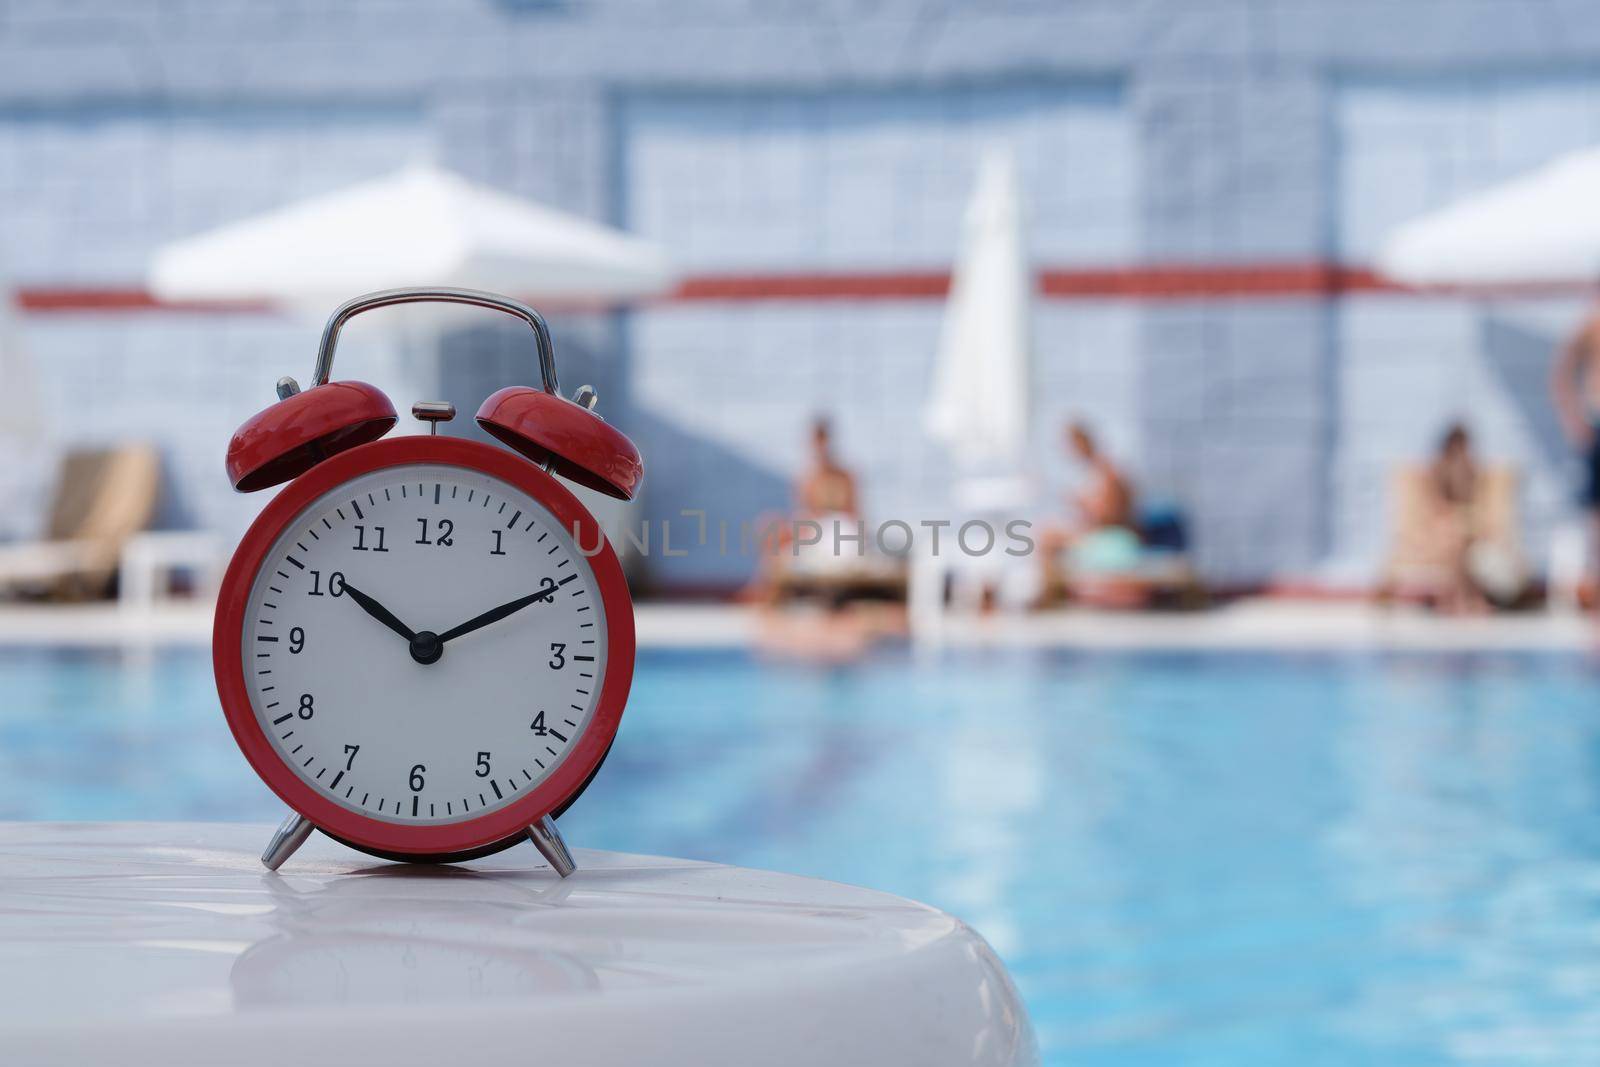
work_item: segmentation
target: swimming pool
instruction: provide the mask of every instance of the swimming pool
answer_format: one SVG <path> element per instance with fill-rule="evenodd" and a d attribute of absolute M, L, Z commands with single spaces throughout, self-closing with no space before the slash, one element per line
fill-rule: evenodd
<path fill-rule="evenodd" d="M 1600 665 L 1579 656 L 1177 653 L 1071 654 L 973 652 L 924 661 L 893 653 L 834 669 L 767 663 L 741 653 L 644 652 L 618 746 L 589 796 L 562 821 L 573 844 L 721 860 L 854 882 L 930 901 L 971 921 L 1006 959 L 1029 1005 L 1048 1063 L 1385 1064 L 1576 1062 L 1600 1055 Z M 276 819 L 282 811 L 238 756 L 217 708 L 206 655 L 179 651 L 131 660 L 108 654 L 16 652 L 0 655 L 0 817 L 11 819 Z"/>

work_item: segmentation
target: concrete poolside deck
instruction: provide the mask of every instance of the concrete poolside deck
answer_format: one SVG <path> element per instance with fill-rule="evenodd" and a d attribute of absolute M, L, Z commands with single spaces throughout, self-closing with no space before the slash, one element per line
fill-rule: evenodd
<path fill-rule="evenodd" d="M 1506 650 L 1600 651 L 1600 620 L 1582 616 L 1535 613 L 1475 618 L 1443 618 L 1409 608 L 1382 609 L 1363 603 L 1261 599 L 1240 601 L 1205 612 L 1182 614 L 1133 614 L 1070 610 L 1011 617 L 950 618 L 939 640 L 948 647 L 1014 647 L 1110 649 L 1316 649 L 1437 651 Z M 211 605 L 179 602 L 144 613 L 126 612 L 113 604 L 60 606 L 0 605 L 0 647 L 79 647 L 204 646 L 211 640 Z M 745 606 L 651 603 L 637 606 L 638 643 L 644 648 L 741 648 L 761 645 L 759 614 Z"/>

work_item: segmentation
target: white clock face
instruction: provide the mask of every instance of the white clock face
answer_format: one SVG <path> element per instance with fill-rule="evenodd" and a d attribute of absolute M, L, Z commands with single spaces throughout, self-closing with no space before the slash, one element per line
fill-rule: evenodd
<path fill-rule="evenodd" d="M 292 520 L 264 558 L 250 593 L 242 637 L 244 673 L 256 717 L 284 762 L 312 787 L 346 808 L 389 822 L 420 825 L 465 821 L 517 800 L 555 771 L 591 723 L 605 673 L 606 621 L 598 582 L 568 528 L 526 493 L 492 476 L 459 466 L 423 464 L 392 467 L 357 477 L 319 498 Z"/>

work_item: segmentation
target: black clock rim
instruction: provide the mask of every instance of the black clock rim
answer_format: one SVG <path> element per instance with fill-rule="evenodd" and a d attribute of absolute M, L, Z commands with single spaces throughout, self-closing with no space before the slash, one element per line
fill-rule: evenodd
<path fill-rule="evenodd" d="M 498 853 L 519 844 L 529 841 L 529 833 L 525 830 L 493 843 L 473 849 L 437 854 L 393 852 L 365 847 L 318 827 L 316 828 L 326 836 L 352 849 L 378 858 L 400 863 L 437 864 L 466 862 Z M 615 742 L 615 737 L 593 770 L 575 792 L 550 813 L 551 818 L 558 819 L 581 797 L 595 779 L 608 758 Z"/>

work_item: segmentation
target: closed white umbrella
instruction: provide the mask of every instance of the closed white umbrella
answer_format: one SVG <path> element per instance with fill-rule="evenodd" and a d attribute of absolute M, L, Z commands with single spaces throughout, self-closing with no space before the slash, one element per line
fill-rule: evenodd
<path fill-rule="evenodd" d="M 1013 155 L 1007 148 L 992 148 L 981 158 L 975 190 L 966 210 L 961 243 L 942 326 L 931 394 L 924 410 L 925 430 L 949 448 L 955 472 L 950 501 L 965 518 L 983 518 L 996 530 L 1031 502 L 1027 454 L 1030 406 L 1032 273 L 1025 248 L 1021 197 Z M 931 545 L 913 557 L 907 608 L 913 638 L 920 643 L 937 640 L 941 631 L 947 575 L 953 575 L 956 601 L 979 604 L 985 589 L 996 589 L 1006 605 L 1026 603 L 1036 567 L 1016 568 L 1017 560 L 998 552 L 971 559 L 947 547 L 937 556 L 931 555 Z"/>
<path fill-rule="evenodd" d="M 534 298 L 615 301 L 660 293 L 674 279 L 665 253 L 655 245 L 622 232 L 479 185 L 434 166 L 412 166 L 395 174 L 315 197 L 167 245 L 156 253 L 149 272 L 149 286 L 159 299 L 189 301 L 260 301 L 328 308 L 358 292 L 417 285 L 481 288 Z"/>
<path fill-rule="evenodd" d="M 1572 152 L 1529 172 L 1399 226 L 1380 249 L 1375 264 L 1383 274 L 1406 283 L 1420 285 L 1467 285 L 1500 283 L 1591 282 L 1600 279 L 1600 148 Z"/>
<path fill-rule="evenodd" d="M 933 389 L 924 413 L 926 430 L 950 448 L 959 466 L 968 471 L 1010 475 L 1022 467 L 1028 436 L 1031 350 L 1031 304 L 1033 280 L 1025 248 L 1021 200 L 1013 157 L 1008 149 L 992 149 L 981 159 L 975 191 L 966 211 L 962 241 L 945 314 L 935 368 Z"/>

